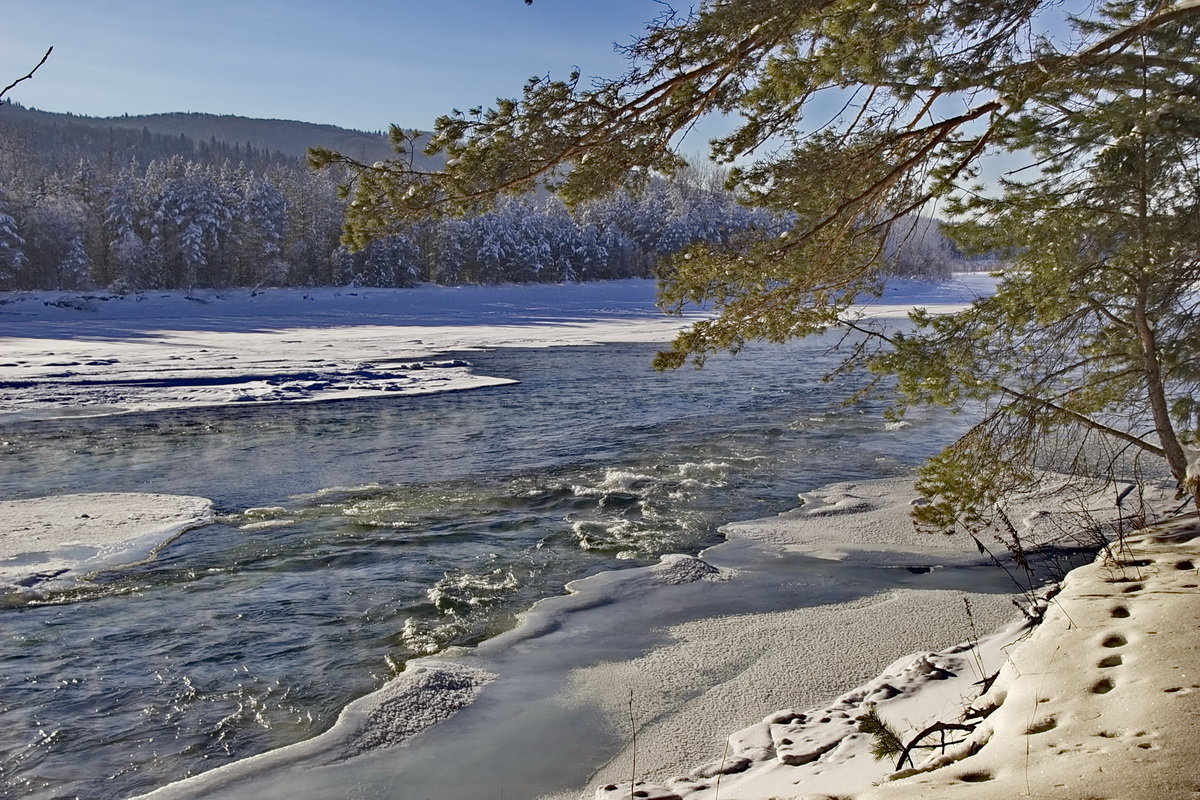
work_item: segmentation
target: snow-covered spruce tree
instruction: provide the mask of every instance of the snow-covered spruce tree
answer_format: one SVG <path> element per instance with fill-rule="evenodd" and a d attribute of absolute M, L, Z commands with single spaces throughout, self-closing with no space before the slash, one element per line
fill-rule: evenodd
<path fill-rule="evenodd" d="M 173 159 L 164 168 L 165 178 L 153 202 L 151 243 L 164 259 L 162 267 L 166 285 L 171 288 L 191 288 L 197 286 L 223 286 L 229 283 L 224 252 L 233 214 L 214 179 L 205 173 L 199 164 Z M 148 169 L 148 184 L 154 185 Z"/>
<path fill-rule="evenodd" d="M 12 288 L 20 271 L 24 268 L 27 260 L 23 250 L 25 242 L 19 233 L 16 221 L 11 215 L 7 213 L 3 203 L 4 197 L 0 193 L 0 289 Z"/>
<path fill-rule="evenodd" d="M 631 66 L 619 79 L 587 81 L 576 71 L 563 80 L 531 78 L 520 97 L 440 118 L 428 149 L 449 159 L 441 172 L 414 169 L 403 130 L 392 130 L 399 157 L 367 166 L 324 149 L 310 153 L 313 164 L 349 169 L 347 239 L 360 246 L 410 219 L 486 209 L 497 195 L 547 187 L 572 205 L 624 186 L 632 173 L 678 170 L 677 140 L 708 112 L 741 115 L 740 127 L 711 144 L 716 160 L 737 163 L 729 183 L 753 204 L 794 216 L 787 235 L 698 244 L 673 261 L 661 284 L 661 302 L 669 310 L 704 301 L 718 314 L 685 330 L 656 362 L 667 369 L 758 339 L 780 341 L 846 324 L 850 304 L 879 285 L 888 228 L 895 219 L 965 191 L 988 153 L 1061 152 L 1001 216 L 992 208 L 994 245 L 1026 246 L 1026 266 L 1053 260 L 1059 265 L 1008 280 L 996 298 L 963 317 L 924 326 L 877 366 L 900 373 L 904 402 L 956 403 L 969 398 L 988 403 L 989 419 L 1013 421 L 999 441 L 977 428 L 974 444 L 953 447 L 941 458 L 956 463 L 921 484 L 937 500 L 926 522 L 942 527 L 981 512 L 1030 473 L 1032 453 L 1011 444 L 1039 440 L 1072 425 L 1111 436 L 1146 455 L 1162 457 L 1175 479 L 1183 479 L 1182 444 L 1192 434 L 1188 343 L 1200 339 L 1187 291 L 1196 248 L 1193 104 L 1197 94 L 1197 1 L 1079 4 L 1042 0 L 936 0 L 917 4 L 892 0 L 703 0 L 689 16 L 667 11 L 625 49 Z M 1003 467 L 1002 481 L 969 479 L 963 457 Z M 1171 169 L 1192 200 L 1168 190 L 1157 169 Z M 1088 265 L 1100 264 L 1119 282 L 1099 284 Z M 971 359 L 970 340 L 987 355 Z M 1113 199 L 1123 181 L 1125 206 Z"/>
<path fill-rule="evenodd" d="M 32 207 L 22 216 L 23 232 L 26 242 L 24 253 L 31 269 L 37 273 L 30 283 L 56 289 L 69 289 L 80 288 L 90 283 L 85 270 L 81 275 L 81 263 L 87 263 L 86 254 L 81 255 L 77 250 L 81 246 L 87 210 L 79 200 L 57 187 L 47 186 L 42 194 L 36 198 Z"/>
<path fill-rule="evenodd" d="M 59 281 L 63 288 L 77 289 L 86 287 L 90 284 L 92 263 L 84 245 L 82 236 L 76 236 L 71 241 L 67 251 L 58 268 Z"/>
<path fill-rule="evenodd" d="M 287 200 L 281 191 L 267 181 L 250 174 L 244 177 L 236 188 L 238 198 L 235 212 L 231 221 L 234 265 L 231 283 L 242 286 L 267 285 L 281 285 L 286 282 L 288 267 L 282 256 L 288 217 Z"/>
<path fill-rule="evenodd" d="M 140 201 L 143 183 L 136 174 L 136 164 L 120 170 L 108 192 L 104 208 L 104 231 L 106 235 L 108 251 L 108 261 L 111 273 L 112 287 L 125 292 L 146 285 L 145 277 L 146 261 L 146 242 L 142 232 L 145 213 Z"/>
<path fill-rule="evenodd" d="M 372 242 L 361 254 L 358 272 L 353 282 L 358 285 L 378 287 L 401 287 L 414 285 L 416 281 L 418 255 L 415 245 L 407 238 L 400 235 L 392 235 Z"/>
<path fill-rule="evenodd" d="M 282 245 L 282 256 L 289 269 L 289 284 L 298 285 L 331 284 L 335 282 L 331 254 L 335 250 L 340 229 L 342 204 L 336 194 L 336 186 L 329 176 L 308 170 L 276 169 L 268 176 L 271 183 L 279 188 L 286 200 L 287 216 Z"/>

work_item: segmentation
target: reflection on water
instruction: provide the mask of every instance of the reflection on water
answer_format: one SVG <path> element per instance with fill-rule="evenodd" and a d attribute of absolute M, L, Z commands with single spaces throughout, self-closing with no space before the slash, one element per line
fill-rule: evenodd
<path fill-rule="evenodd" d="M 213 409 L 100 419 L 32 422 L 0 427 L 0 494 L 13 497 L 100 490 L 170 492 L 211 497 L 222 514 L 218 523 L 183 535 L 151 563 L 103 575 L 79 590 L 4 609 L 0 661 L 0 784 L 21 798 L 121 798 L 225 762 L 308 737 L 326 729 L 344 704 L 376 687 L 412 656 L 477 642 L 510 626 L 514 615 L 575 578 L 712 545 L 723 522 L 774 513 L 794 504 L 796 493 L 833 481 L 896 474 L 955 435 L 954 425 L 935 419 L 888 431 L 878 406 L 839 407 L 854 387 L 819 382 L 831 359 L 818 341 L 716 359 L 704 370 L 661 375 L 648 369 L 652 344 L 470 353 L 478 373 L 520 379 L 520 384 L 459 394 L 248 409 Z"/>

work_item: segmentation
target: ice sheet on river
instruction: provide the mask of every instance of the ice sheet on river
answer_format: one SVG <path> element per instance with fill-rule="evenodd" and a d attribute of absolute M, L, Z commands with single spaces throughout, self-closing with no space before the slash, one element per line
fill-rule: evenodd
<path fill-rule="evenodd" d="M 499 347 L 541 347 L 606 343 L 667 341 L 698 315 L 666 316 L 656 307 L 654 281 L 630 280 L 587 284 L 389 289 L 350 288 L 151 292 L 133 294 L 40 292 L 0 294 L 0 419 L 108 414 L 217 405 L 298 402 L 456 391 L 508 383 L 512 380 L 474 374 L 465 360 L 437 358 L 441 354 Z M 994 281 L 986 276 L 968 275 L 940 284 L 892 280 L 877 303 L 860 310 L 864 316 L 902 316 L 916 304 L 934 311 L 958 308 L 977 295 L 990 291 Z"/>
<path fill-rule="evenodd" d="M 202 497 L 136 493 L 91 493 L 29 499 L 0 501 L 0 594 L 28 591 L 63 585 L 91 573 L 143 561 L 185 531 L 212 522 L 212 502 Z"/>
<path fill-rule="evenodd" d="M 490 347 L 536 347 L 621 341 L 667 340 L 683 322 L 663 315 L 654 306 L 652 281 L 623 281 L 604 284 L 538 287 L 425 287 L 408 290 L 345 289 L 181 292 L 152 292 L 129 294 L 0 293 L 0 419 L 106 414 L 218 405 L 293 402 L 437 393 L 505 384 L 513 381 L 474 374 L 465 360 L 437 358 L 439 354 Z"/>

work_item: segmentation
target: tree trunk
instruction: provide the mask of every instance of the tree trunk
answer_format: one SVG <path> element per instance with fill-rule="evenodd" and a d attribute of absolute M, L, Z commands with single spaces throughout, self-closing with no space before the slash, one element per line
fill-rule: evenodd
<path fill-rule="evenodd" d="M 1188 460 L 1174 430 L 1164 386 L 1155 333 L 1146 315 L 1144 289 L 1141 289 L 1135 305 L 1134 320 L 1138 335 L 1146 386 L 1146 396 L 1160 443 L 1172 475 L 1182 488 L 1185 484 Z"/>

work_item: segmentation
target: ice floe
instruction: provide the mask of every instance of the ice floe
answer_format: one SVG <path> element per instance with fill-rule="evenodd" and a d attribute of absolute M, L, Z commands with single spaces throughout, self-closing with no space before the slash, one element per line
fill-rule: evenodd
<path fill-rule="evenodd" d="M 27 593 L 68 586 L 89 574 L 143 561 L 186 530 L 211 523 L 213 516 L 212 503 L 203 497 L 134 493 L 90 493 L 28 499 L 0 501 L 0 593 Z"/>

